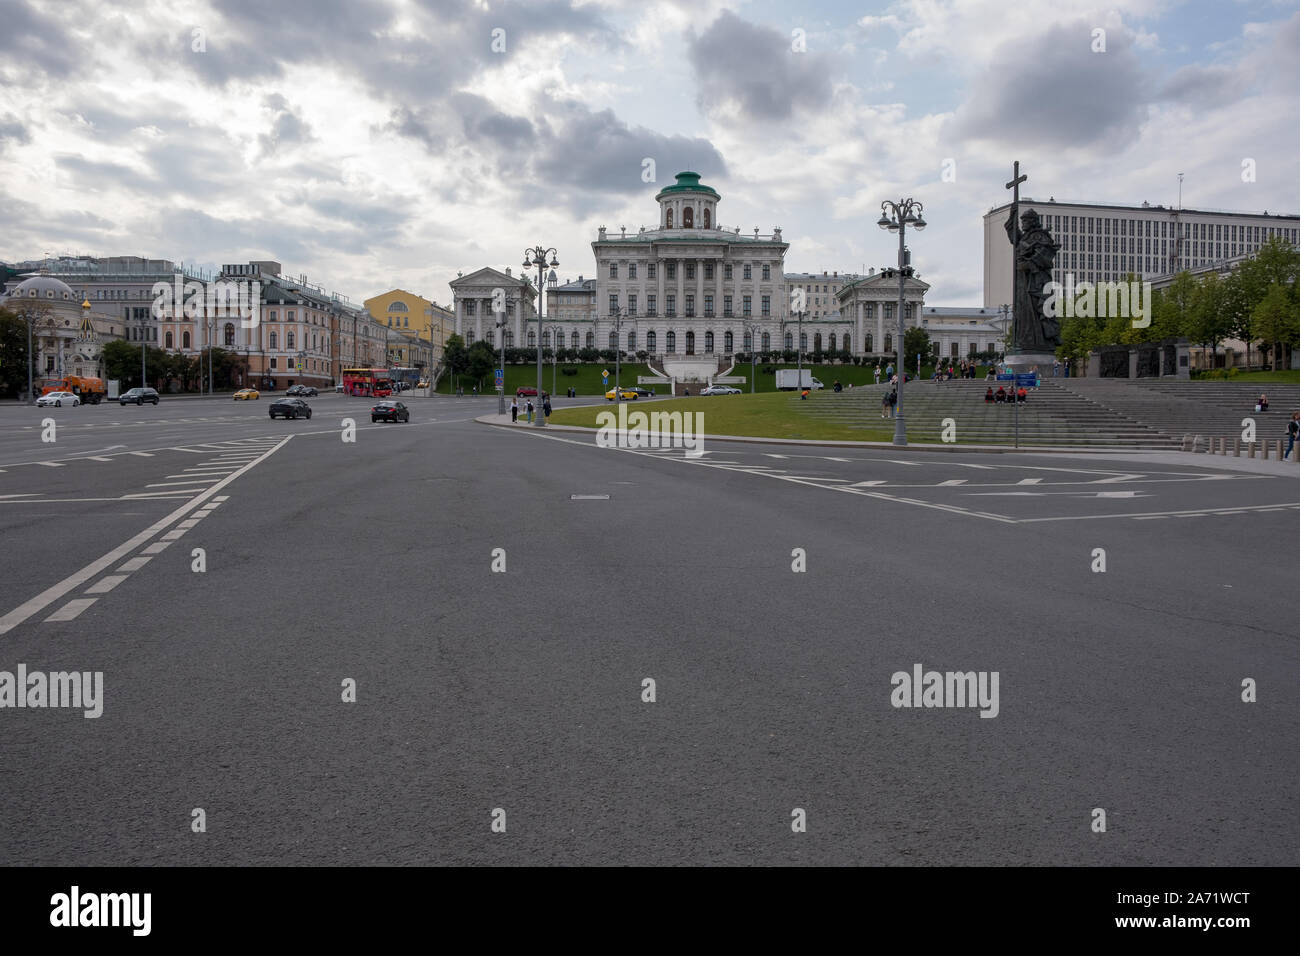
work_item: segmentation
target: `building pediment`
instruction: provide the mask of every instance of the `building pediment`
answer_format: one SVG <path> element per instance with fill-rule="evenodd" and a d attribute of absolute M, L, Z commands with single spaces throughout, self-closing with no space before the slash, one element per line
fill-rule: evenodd
<path fill-rule="evenodd" d="M 453 290 L 458 291 L 465 289 L 480 287 L 518 287 L 524 285 L 527 281 L 518 277 L 506 274 L 492 267 L 483 267 L 468 275 L 451 280 L 449 284 Z"/>

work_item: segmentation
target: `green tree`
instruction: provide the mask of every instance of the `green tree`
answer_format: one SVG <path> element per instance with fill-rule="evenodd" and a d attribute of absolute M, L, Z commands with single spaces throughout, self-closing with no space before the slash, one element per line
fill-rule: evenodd
<path fill-rule="evenodd" d="M 1252 313 L 1252 332 L 1255 339 L 1262 341 L 1261 349 L 1276 354 L 1275 367 L 1280 369 L 1283 356 L 1300 343 L 1300 318 L 1295 300 L 1288 287 L 1274 282 Z"/>
<path fill-rule="evenodd" d="M 444 354 L 443 361 L 448 371 L 455 377 L 465 373 L 468 368 L 469 359 L 467 350 L 465 346 L 463 337 L 457 334 L 452 334 L 447 339 L 444 346 Z"/>
<path fill-rule="evenodd" d="M 931 355 L 931 341 L 927 331 L 919 326 L 914 326 L 905 330 L 903 342 L 903 353 L 907 362 L 914 362 L 917 355 L 927 356 Z"/>
<path fill-rule="evenodd" d="M 484 379 L 495 367 L 497 356 L 486 340 L 479 340 L 469 347 L 467 354 L 467 363 L 466 372 L 468 376 L 476 381 L 479 387 L 479 393 L 483 392 Z"/>
<path fill-rule="evenodd" d="M 9 309 L 0 308 L 0 396 L 13 397 L 27 390 L 27 329 L 25 320 Z"/>
<path fill-rule="evenodd" d="M 1128 327 L 1119 340 L 1125 344 L 1134 344 L 1142 342 L 1159 342 L 1175 338 L 1190 337 L 1197 297 L 1198 284 L 1189 272 L 1185 270 L 1176 276 L 1171 284 L 1156 295 L 1151 305 L 1151 324 L 1144 328 L 1132 328 L 1131 320 L 1124 320 Z"/>
<path fill-rule="evenodd" d="M 1250 344 L 1255 341 L 1254 324 L 1255 312 L 1275 284 L 1288 288 L 1293 287 L 1300 270 L 1300 253 L 1288 242 L 1274 237 L 1260 247 L 1256 254 L 1242 263 L 1225 284 L 1225 307 L 1231 318 L 1233 335 L 1244 340 L 1247 345 L 1247 364 L 1250 365 Z"/>
<path fill-rule="evenodd" d="M 1231 334 L 1232 322 L 1225 306 L 1226 285 L 1216 272 L 1209 272 L 1198 282 L 1186 330 L 1187 337 L 1204 348 L 1209 345 L 1212 355 L 1217 356 L 1217 345 Z M 1216 360 L 1207 364 L 1212 368 L 1216 365 Z"/>

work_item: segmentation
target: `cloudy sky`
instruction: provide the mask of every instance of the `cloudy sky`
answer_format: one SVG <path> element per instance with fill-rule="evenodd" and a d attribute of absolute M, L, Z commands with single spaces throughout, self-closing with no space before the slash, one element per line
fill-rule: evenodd
<path fill-rule="evenodd" d="M 1003 200 L 1012 159 L 1023 162 L 1028 196 L 1097 201 L 1174 203 L 1182 171 L 1184 206 L 1299 213 L 1300 13 L 1296 0 L 1088 3 L 1059 0 L 910 0 L 880 4 L 787 0 L 210 0 L 0 0 L 0 259 L 12 261 L 62 253 L 143 255 L 211 265 L 267 257 L 357 301 L 396 285 L 449 302 L 448 280 L 484 265 L 517 267 L 526 244 L 556 245 L 564 278 L 593 274 L 595 229 L 654 225 L 654 192 L 682 169 L 695 169 L 722 194 L 719 221 L 747 232 L 784 227 L 788 271 L 852 270 L 893 263 L 892 238 L 874 226 L 882 199 L 922 199 L 931 228 L 910 243 L 934 305 L 978 304 L 982 298 L 982 214 Z M 1254 159 L 1255 182 L 1242 182 L 1244 159 Z M 653 160 L 656 182 L 643 182 L 645 160 Z"/>

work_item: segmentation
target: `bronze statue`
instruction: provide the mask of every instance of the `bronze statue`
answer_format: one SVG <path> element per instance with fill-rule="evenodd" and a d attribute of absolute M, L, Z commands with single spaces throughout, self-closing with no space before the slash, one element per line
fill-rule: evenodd
<path fill-rule="evenodd" d="M 1059 248 L 1033 209 L 1021 213 L 1019 228 L 1015 224 L 1015 206 L 1005 225 L 1008 236 L 1014 248 L 1015 275 L 1013 315 L 1014 349 L 1025 352 L 1053 352 L 1060 344 L 1060 324 L 1057 317 L 1045 315 L 1043 305 L 1047 295 L 1046 286 L 1051 282 L 1054 259 Z"/>

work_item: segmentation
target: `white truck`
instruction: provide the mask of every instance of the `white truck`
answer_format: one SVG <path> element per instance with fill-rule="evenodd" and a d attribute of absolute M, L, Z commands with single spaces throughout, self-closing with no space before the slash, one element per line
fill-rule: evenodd
<path fill-rule="evenodd" d="M 811 371 L 807 369 L 777 369 L 776 374 L 776 386 L 778 390 L 801 390 L 805 388 L 815 390 L 824 388 L 823 383 L 811 375 Z"/>

